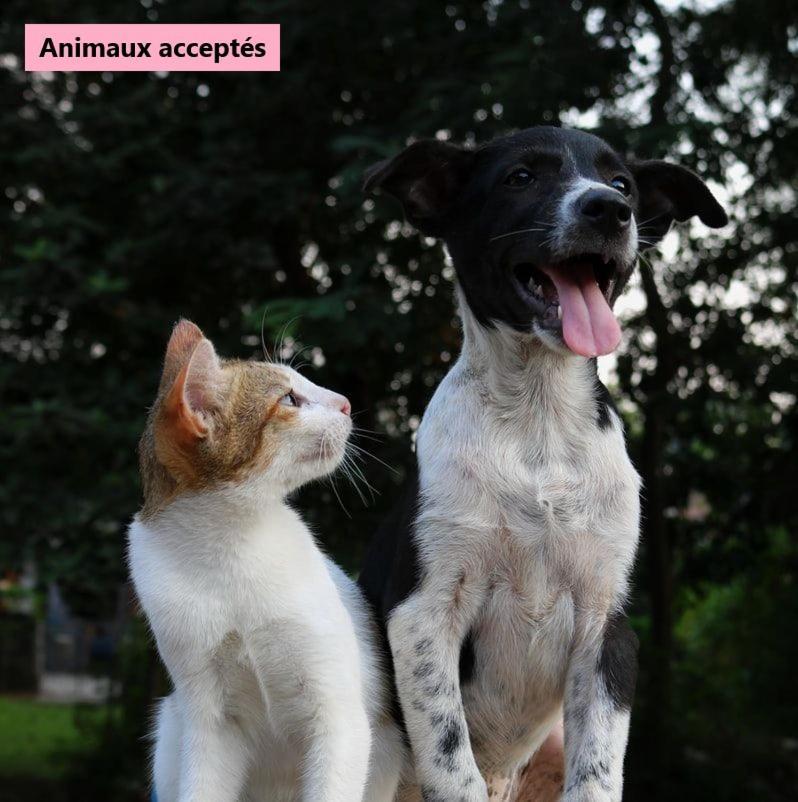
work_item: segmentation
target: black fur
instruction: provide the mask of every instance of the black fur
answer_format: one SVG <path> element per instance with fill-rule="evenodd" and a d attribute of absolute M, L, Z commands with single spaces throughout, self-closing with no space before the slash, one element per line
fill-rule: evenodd
<path fill-rule="evenodd" d="M 596 403 L 596 411 L 598 427 L 603 430 L 607 429 L 611 424 L 610 412 L 612 411 L 619 415 L 617 408 L 611 395 L 604 384 L 600 380 L 597 369 L 597 360 L 591 360 L 595 372 L 594 377 L 594 395 Z"/>
<path fill-rule="evenodd" d="M 459 676 L 461 686 L 467 684 L 474 676 L 476 657 L 475 653 L 473 633 L 469 632 L 462 644 L 459 661 Z"/>
<path fill-rule="evenodd" d="M 608 692 L 615 705 L 619 708 L 626 710 L 631 709 L 635 690 L 638 664 L 637 655 L 639 642 L 626 617 L 621 613 L 613 613 L 605 626 L 603 644 L 598 667 Z"/>
<path fill-rule="evenodd" d="M 419 506 L 419 482 L 416 467 L 407 478 L 400 498 L 378 530 L 369 547 L 358 582 L 381 622 L 386 623 L 391 611 L 412 593 L 421 580 L 421 570 L 413 532 Z"/>
<path fill-rule="evenodd" d="M 566 789 L 566 793 L 569 793 L 588 782 L 595 781 L 600 785 L 605 792 L 609 793 L 612 789 L 607 780 L 609 772 L 609 767 L 606 763 L 600 762 L 579 771 Z"/>
<path fill-rule="evenodd" d="M 413 672 L 413 676 L 417 679 L 423 679 L 429 677 L 432 673 L 436 665 L 430 661 L 426 661 L 417 665 Z"/>
<path fill-rule="evenodd" d="M 400 498 L 378 530 L 369 547 L 358 582 L 375 615 L 378 625 L 381 645 L 386 665 L 393 666 L 392 657 L 387 635 L 387 622 L 391 611 L 412 593 L 421 580 L 421 570 L 413 531 L 419 507 L 419 482 L 416 466 L 407 478 Z M 391 670 L 392 711 L 406 738 L 406 732 L 393 670 Z M 414 645 L 419 657 L 429 645 L 420 641 Z M 423 707 L 423 702 L 419 700 L 417 704 Z"/>
<path fill-rule="evenodd" d="M 672 221 L 697 216 L 710 227 L 724 226 L 727 216 L 701 179 L 686 168 L 660 161 L 628 161 L 592 133 L 540 125 L 503 137 L 471 150 L 440 141 L 417 141 L 392 159 L 376 164 L 367 174 L 363 187 L 368 191 L 380 188 L 399 199 L 408 220 L 424 233 L 444 239 L 469 306 L 478 321 L 489 328 L 498 320 L 519 331 L 530 331 L 533 323 L 557 332 L 559 323 L 546 317 L 546 306 L 526 292 L 519 272 L 527 265 L 553 264 L 575 254 L 604 251 L 625 240 L 626 230 L 615 227 L 606 230 L 584 202 L 575 213 L 575 226 L 565 252 L 554 249 L 552 233 L 560 201 L 574 178 L 581 177 L 607 185 L 606 194 L 635 214 L 643 247 L 650 247 L 666 233 Z M 618 297 L 631 273 L 632 265 L 617 265 L 612 301 Z M 522 186 L 514 185 L 512 175 L 520 168 L 533 175 L 533 180 Z M 609 187 L 618 177 L 628 184 L 626 198 Z M 511 232 L 527 232 L 520 236 L 504 236 Z"/>
<path fill-rule="evenodd" d="M 438 742 L 438 749 L 444 755 L 452 755 L 458 749 L 462 742 L 462 731 L 460 725 L 455 721 L 448 721 L 445 726 Z"/>

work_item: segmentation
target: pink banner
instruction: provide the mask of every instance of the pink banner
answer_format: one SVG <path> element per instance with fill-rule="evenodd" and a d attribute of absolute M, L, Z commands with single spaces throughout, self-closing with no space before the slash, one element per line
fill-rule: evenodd
<path fill-rule="evenodd" d="M 30 71 L 226 71 L 280 71 L 280 26 L 276 24 L 25 24 L 25 70 Z"/>

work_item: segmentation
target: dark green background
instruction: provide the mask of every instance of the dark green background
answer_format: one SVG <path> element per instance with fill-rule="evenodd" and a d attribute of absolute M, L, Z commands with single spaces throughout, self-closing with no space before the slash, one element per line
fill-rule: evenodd
<path fill-rule="evenodd" d="M 416 138 L 444 131 L 455 141 L 472 140 L 593 110 L 598 132 L 620 149 L 644 156 L 671 156 L 727 188 L 732 223 L 719 234 L 683 227 L 675 259 L 652 253 L 638 276 L 647 311 L 627 319 L 615 390 L 627 415 L 630 449 L 645 482 L 645 523 L 631 610 L 644 647 L 627 767 L 629 800 L 794 800 L 798 777 L 796 526 L 796 220 L 798 11 L 793 0 L 729 0 L 721 3 L 591 2 L 296 2 L 135 0 L 6 0 L 0 9 L 0 54 L 22 54 L 22 22 L 280 22 L 284 64 L 280 74 L 120 74 L 26 75 L 18 58 L 5 56 L 0 74 L 0 456 L 2 460 L 0 566 L 12 567 L 35 556 L 42 584 L 57 578 L 75 609 L 96 617 L 109 608 L 124 577 L 124 528 L 140 501 L 134 450 L 170 327 L 181 314 L 197 321 L 225 355 L 259 356 L 261 320 L 269 345 L 285 331 L 287 347 L 319 346 L 326 362 L 308 376 L 350 395 L 360 426 L 380 432 L 380 442 L 362 442 L 400 473 L 367 459 L 364 472 L 380 494 L 365 508 L 351 488 L 338 481 L 346 516 L 325 484 L 308 489 L 298 501 L 338 559 L 355 570 L 370 533 L 396 494 L 414 425 L 459 345 L 450 278 L 440 247 L 395 224 L 399 209 L 386 199 L 366 201 L 359 188 L 363 168 Z M 35 786 L 50 800 L 140 799 L 147 706 L 160 681 L 139 625 L 132 626 L 117 667 L 125 693 L 106 718 L 83 720 L 90 756 L 72 760 L 68 778 L 52 787 L 19 776 L 0 779 L 0 799 L 32 799 Z M 751 290 L 742 307 L 730 307 L 725 295 L 739 281 Z M 700 515 L 684 514 L 691 496 L 706 499 Z M 642 38 L 649 55 L 635 55 Z"/>

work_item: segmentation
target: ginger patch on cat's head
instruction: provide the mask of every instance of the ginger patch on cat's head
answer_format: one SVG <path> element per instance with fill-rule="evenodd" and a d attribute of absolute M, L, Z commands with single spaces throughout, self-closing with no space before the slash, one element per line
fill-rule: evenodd
<path fill-rule="evenodd" d="M 298 486 L 333 470 L 341 459 L 351 428 L 348 400 L 313 384 L 296 372 L 280 364 L 219 358 L 212 344 L 195 324 L 182 319 L 175 327 L 167 347 L 160 386 L 140 443 L 140 464 L 145 496 L 144 515 L 157 513 L 182 493 L 224 488 L 245 489 L 254 494 L 281 496 Z"/>

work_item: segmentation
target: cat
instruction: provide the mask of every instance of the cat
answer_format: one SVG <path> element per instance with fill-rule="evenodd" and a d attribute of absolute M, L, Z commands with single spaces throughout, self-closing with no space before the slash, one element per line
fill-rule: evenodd
<path fill-rule="evenodd" d="M 307 526 L 285 500 L 290 492 L 331 472 L 341 463 L 352 426 L 348 401 L 281 364 L 221 359 L 197 326 L 183 319 L 176 325 L 167 348 L 160 387 L 139 446 L 145 501 L 129 528 L 129 567 L 137 593 L 175 688 L 161 703 L 156 718 L 153 776 L 157 802 L 390 802 L 395 796 L 405 746 L 391 715 L 388 685 L 379 656 L 376 630 L 359 589 L 319 548 Z"/>

